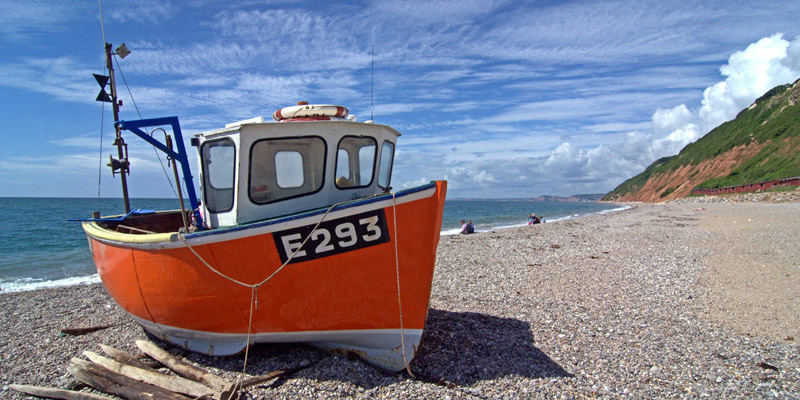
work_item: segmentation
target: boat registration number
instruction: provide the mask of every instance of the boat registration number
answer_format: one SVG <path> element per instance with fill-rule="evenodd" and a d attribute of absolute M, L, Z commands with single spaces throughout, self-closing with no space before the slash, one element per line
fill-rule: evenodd
<path fill-rule="evenodd" d="M 295 251 L 297 251 L 290 263 L 295 263 L 338 254 L 388 242 L 390 239 L 383 208 L 367 212 L 336 219 L 324 221 L 314 230 L 315 225 L 309 225 L 273 233 L 273 237 L 282 262 L 284 264 Z M 309 241 L 302 245 L 310 233 Z"/>

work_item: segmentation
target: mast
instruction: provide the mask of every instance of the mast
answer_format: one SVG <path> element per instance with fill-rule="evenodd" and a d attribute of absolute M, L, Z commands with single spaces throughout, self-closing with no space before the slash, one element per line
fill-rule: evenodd
<path fill-rule="evenodd" d="M 121 135 L 120 127 L 115 123 L 119 121 L 119 109 L 120 103 L 117 99 L 116 82 L 113 67 L 113 63 L 111 47 L 111 43 L 105 43 L 105 51 L 107 67 L 109 74 L 110 82 L 111 100 L 115 125 L 116 138 L 113 144 L 117 146 L 119 159 L 113 159 L 112 157 L 108 166 L 112 168 L 112 176 L 118 169 L 120 174 L 122 187 L 122 191 L 126 214 L 130 212 L 130 203 L 128 194 L 127 179 L 129 172 L 129 162 L 127 158 L 127 147 Z"/>
<path fill-rule="evenodd" d="M 105 43 L 105 51 L 107 67 L 110 76 L 93 74 L 101 89 L 96 99 L 98 101 L 112 103 L 115 130 L 116 136 L 114 144 L 118 149 L 118 159 L 114 159 L 111 155 L 108 166 L 112 168 L 112 175 L 120 173 L 126 213 L 130 213 L 130 205 L 127 184 L 127 175 L 130 171 L 127 146 L 121 134 L 121 130 L 127 130 L 146 141 L 172 158 L 173 162 L 180 162 L 187 193 L 189 197 L 192 217 L 196 225 L 197 230 L 203 230 L 203 219 L 199 212 L 199 203 L 193 185 L 193 180 L 186 150 L 184 144 L 179 122 L 177 117 L 169 117 L 128 121 L 121 121 L 119 117 L 119 108 L 123 103 L 117 99 L 116 83 L 113 66 L 113 55 L 118 55 L 123 59 L 131 52 L 123 42 L 112 54 L 110 43 Z M 140 128 L 160 125 L 170 125 L 176 141 L 177 151 L 172 149 L 172 139 L 167 135 L 166 139 L 167 145 L 162 144 Z M 184 208 L 180 184 L 178 186 L 178 193 L 182 211 Z M 105 90 L 105 86 L 110 82 L 110 96 Z M 176 181 L 178 181 L 177 170 L 174 165 L 173 169 L 176 174 Z M 188 220 L 184 220 L 184 226 L 188 229 Z"/>

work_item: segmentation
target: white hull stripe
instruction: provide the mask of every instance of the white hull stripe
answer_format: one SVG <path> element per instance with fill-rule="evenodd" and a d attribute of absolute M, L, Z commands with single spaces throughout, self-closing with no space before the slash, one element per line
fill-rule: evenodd
<path fill-rule="evenodd" d="M 368 362 L 395 371 L 405 368 L 402 351 L 401 329 L 366 329 L 360 330 L 313 331 L 261 333 L 251 333 L 250 338 L 251 343 L 303 343 L 337 353 L 344 354 L 353 351 Z M 183 329 L 159 324 L 130 315 L 147 330 L 161 339 L 195 352 L 219 356 L 237 354 L 244 350 L 247 340 L 247 333 L 235 334 L 215 333 Z M 403 329 L 402 333 L 404 337 L 406 348 L 406 357 L 410 363 L 417 351 L 423 331 L 419 329 Z"/>

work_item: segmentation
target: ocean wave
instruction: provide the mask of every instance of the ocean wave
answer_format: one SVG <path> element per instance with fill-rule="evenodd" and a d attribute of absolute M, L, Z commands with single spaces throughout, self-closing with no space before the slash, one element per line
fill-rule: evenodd
<path fill-rule="evenodd" d="M 97 283 L 101 281 L 98 274 L 87 276 L 73 277 L 56 280 L 45 280 L 30 278 L 24 278 L 11 281 L 4 281 L 0 280 L 0 294 L 7 293 L 29 291 L 47 288 L 51 288 L 84 284 L 90 284 Z"/>
<path fill-rule="evenodd" d="M 578 213 L 559 217 L 549 218 L 544 221 L 546 222 L 553 223 L 572 219 L 595 215 L 603 215 L 627 210 L 633 208 L 632 206 L 620 206 L 620 207 L 582 214 Z M 518 227 L 527 226 L 527 222 L 522 223 L 482 226 L 480 227 L 476 226 L 476 233 L 487 232 L 489 231 L 506 229 Z M 453 228 L 440 231 L 440 236 L 445 236 L 456 235 L 460 233 L 460 228 Z"/>

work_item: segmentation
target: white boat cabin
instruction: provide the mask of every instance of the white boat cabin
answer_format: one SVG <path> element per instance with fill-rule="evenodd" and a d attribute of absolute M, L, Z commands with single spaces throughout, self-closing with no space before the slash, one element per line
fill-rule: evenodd
<path fill-rule="evenodd" d="M 198 134 L 192 142 L 198 148 L 200 168 L 201 203 L 200 207 L 207 228 L 231 226 L 328 206 L 343 201 L 389 191 L 395 146 L 399 132 L 389 126 L 358 122 L 336 116 L 322 118 L 289 118 L 276 122 L 265 122 L 262 117 L 227 125 L 226 128 Z"/>

